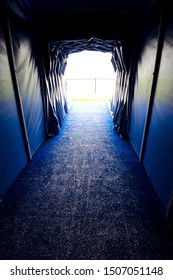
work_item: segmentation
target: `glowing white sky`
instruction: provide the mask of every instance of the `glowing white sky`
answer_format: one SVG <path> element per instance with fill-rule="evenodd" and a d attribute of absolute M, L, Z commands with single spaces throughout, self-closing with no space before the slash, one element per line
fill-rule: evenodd
<path fill-rule="evenodd" d="M 67 61 L 67 65 L 65 73 L 65 77 L 66 79 L 83 78 L 115 78 L 115 74 L 111 61 L 111 57 L 112 57 L 111 53 L 106 53 L 94 51 L 83 51 L 78 53 L 70 54 Z"/>

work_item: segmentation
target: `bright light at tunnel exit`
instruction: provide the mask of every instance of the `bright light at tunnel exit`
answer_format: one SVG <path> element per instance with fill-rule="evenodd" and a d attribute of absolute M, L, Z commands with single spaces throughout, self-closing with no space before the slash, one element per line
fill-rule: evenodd
<path fill-rule="evenodd" d="M 67 60 L 67 65 L 65 73 L 65 77 L 67 88 L 67 93 L 68 99 L 73 100 L 110 100 L 115 90 L 116 74 L 112 65 L 111 60 L 112 54 L 108 52 L 106 53 L 101 52 L 97 51 L 82 51 L 74 54 L 70 54 Z"/>

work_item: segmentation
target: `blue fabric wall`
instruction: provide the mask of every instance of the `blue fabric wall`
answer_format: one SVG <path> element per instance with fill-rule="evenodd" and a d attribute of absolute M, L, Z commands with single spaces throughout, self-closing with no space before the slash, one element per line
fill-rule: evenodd
<path fill-rule="evenodd" d="M 131 118 L 130 133 L 129 131 L 130 140 L 136 151 L 139 156 L 141 147 L 145 120 L 147 111 L 148 102 L 151 90 L 156 55 L 157 46 L 158 30 L 157 32 L 151 33 L 147 35 L 144 42 L 142 42 L 142 53 L 139 54 L 138 61 L 135 78 L 135 82 L 133 99 L 132 104 Z"/>
<path fill-rule="evenodd" d="M 170 17 L 167 26 L 162 55 L 156 91 L 152 113 L 148 136 L 145 156 L 144 159 L 144 165 L 154 185 L 165 208 L 168 206 L 171 194 L 173 190 L 173 18 Z"/>
<path fill-rule="evenodd" d="M 4 33 L 2 27 L 2 21 L 0 17 L 0 197 L 2 197 L 26 163 L 27 163 L 27 158 L 24 144 L 22 134 L 18 111 L 12 82 L 9 64 L 6 46 L 4 37 Z"/>
<path fill-rule="evenodd" d="M 5 27 L 3 18 L 1 13 L 0 18 L 0 198 L 2 198 L 26 164 L 27 164 L 28 160 L 24 138 L 22 133 L 21 120 L 19 116 L 19 106 L 17 105 L 10 68 L 9 59 L 7 52 L 7 46 L 4 34 Z M 43 107 L 43 102 L 41 85 L 39 75 L 39 60 L 37 56 L 38 54 L 36 46 L 32 37 L 22 25 L 17 25 L 17 21 L 11 23 L 12 43 L 13 41 L 16 72 L 18 81 L 21 100 L 24 113 L 24 117 L 28 136 L 31 153 L 33 154 L 45 138 L 46 133 L 45 124 L 45 119 Z"/>
<path fill-rule="evenodd" d="M 14 54 L 15 60 L 16 70 L 20 91 L 24 113 L 26 126 L 29 140 L 30 147 L 32 154 L 34 153 L 44 139 L 46 133 L 45 128 L 45 118 L 43 106 L 43 94 L 40 81 L 40 62 L 39 51 L 37 48 L 36 40 L 34 37 L 34 32 L 27 29 L 22 26 L 25 25 L 21 23 L 16 20 L 11 20 L 11 25 L 12 37 L 14 48 Z"/>
<path fill-rule="evenodd" d="M 173 190 L 173 144 L 173 71 L 173 21 L 173 15 L 169 15 L 169 19 L 167 22 L 166 32 L 164 40 L 164 44 L 162 52 L 161 61 L 152 111 L 144 156 L 143 164 L 150 178 L 166 212 L 171 198 L 171 194 Z M 130 130 L 129 134 L 131 143 L 139 156 L 142 142 L 142 137 L 144 129 L 144 125 L 146 117 L 148 101 L 151 92 L 151 88 L 153 80 L 153 75 L 157 49 L 158 37 L 157 26 L 151 26 L 150 31 L 146 34 L 145 39 L 140 47 L 138 45 L 140 56 L 139 54 L 136 72 L 134 96 L 133 96 L 131 117 Z"/>

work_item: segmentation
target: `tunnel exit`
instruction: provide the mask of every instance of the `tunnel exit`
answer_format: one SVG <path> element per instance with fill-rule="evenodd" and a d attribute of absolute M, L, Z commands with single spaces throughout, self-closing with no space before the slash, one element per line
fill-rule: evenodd
<path fill-rule="evenodd" d="M 67 90 L 67 95 L 68 99 L 73 101 L 77 100 L 81 100 L 85 101 L 90 100 L 105 100 L 110 101 L 113 94 L 114 94 L 115 90 L 116 73 L 111 62 L 112 55 L 110 51 L 105 53 L 98 51 L 86 51 L 88 50 L 77 53 L 70 54 L 67 60 L 67 66 L 65 72 L 65 78 Z"/>

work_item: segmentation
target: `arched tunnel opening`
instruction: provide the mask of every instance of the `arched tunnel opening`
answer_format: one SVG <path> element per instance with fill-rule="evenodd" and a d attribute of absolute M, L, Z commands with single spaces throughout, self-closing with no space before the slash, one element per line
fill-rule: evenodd
<path fill-rule="evenodd" d="M 173 201 L 172 173 L 173 157 L 173 112 L 172 53 L 173 15 L 168 1 L 157 0 L 135 1 L 123 0 L 92 1 L 16 0 L 1 0 L 0 5 L 0 216 L 0 259 L 113 259 L 173 259 L 173 237 L 172 233 Z M 97 62 L 99 70 L 105 70 L 105 77 L 93 76 L 94 65 L 90 64 L 88 78 L 83 76 L 81 67 L 77 62 L 77 55 L 92 53 L 92 63 L 98 54 L 101 63 L 101 55 L 109 55 L 109 65 L 112 69 L 111 78 L 104 64 Z M 109 84 L 103 84 L 102 79 L 112 81 L 110 88 L 111 93 L 107 95 Z M 78 79 L 83 81 L 74 90 L 74 84 Z M 87 78 L 92 80 L 92 86 L 86 83 Z M 70 59 L 75 63 L 70 67 Z M 71 73 L 68 69 L 68 61 Z"/>
<path fill-rule="evenodd" d="M 47 76 L 47 80 L 50 94 L 49 93 L 50 102 L 53 112 L 53 118 L 57 117 L 59 124 L 59 128 L 56 122 L 57 121 L 53 122 L 50 116 L 50 134 L 57 134 L 62 123 L 64 116 L 63 112 L 61 112 L 63 109 L 66 114 L 68 109 L 67 101 L 68 103 L 67 88 L 67 80 L 65 80 L 65 74 L 66 68 L 68 64 L 68 58 L 70 54 L 78 53 L 82 51 L 92 51 L 106 53 L 111 53 L 111 62 L 115 73 L 114 82 L 114 90 L 111 97 L 110 104 L 110 109 L 113 115 L 114 121 L 114 125 L 115 129 L 122 137 L 127 138 L 127 129 L 128 109 L 127 104 L 129 98 L 127 94 L 127 90 L 129 77 L 130 58 L 125 58 L 128 57 L 129 50 L 125 51 L 125 55 L 122 54 L 124 49 L 120 40 L 104 40 L 93 37 L 88 39 L 66 40 L 61 40 L 49 42 L 48 44 L 50 59 L 48 62 L 49 64 L 49 71 L 44 65 L 44 72 L 48 71 Z M 59 85 L 58 80 L 59 78 L 61 85 L 64 97 L 57 98 L 57 95 L 54 95 L 54 91 L 52 91 L 52 87 L 56 89 Z M 61 101 L 62 103 L 60 106 L 60 111 L 56 113 L 57 109 L 57 102 Z M 96 93 L 96 79 L 94 79 L 94 93 Z M 54 131 L 51 123 L 55 123 L 56 126 Z M 120 94 L 118 86 L 122 86 L 122 91 Z M 122 123 L 120 129 L 120 118 Z M 126 119 L 124 118 L 124 114 L 126 114 Z M 81 92 L 82 92 L 82 87 L 80 88 Z M 77 68 L 77 65 L 73 66 Z"/>

